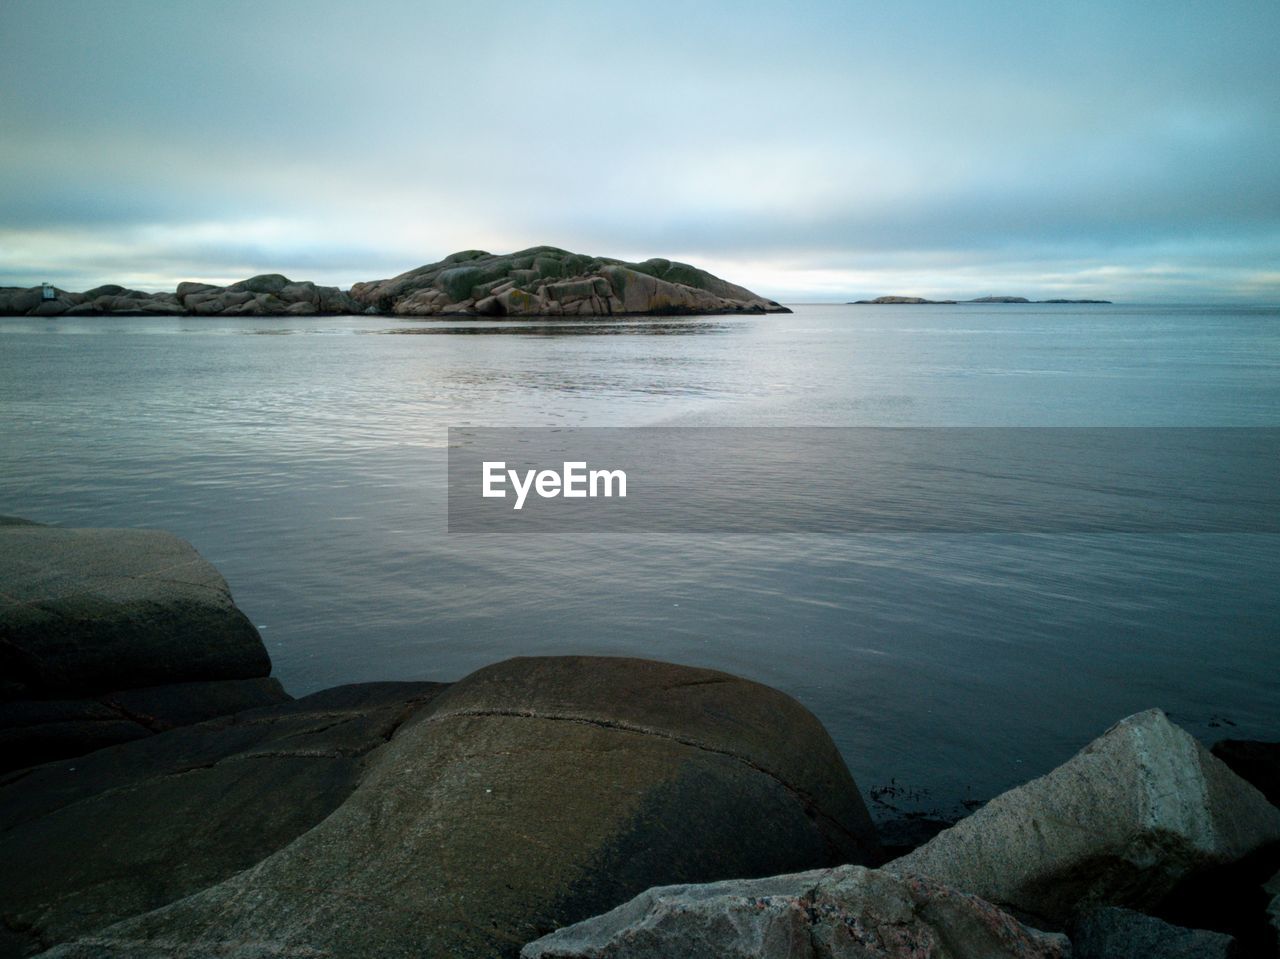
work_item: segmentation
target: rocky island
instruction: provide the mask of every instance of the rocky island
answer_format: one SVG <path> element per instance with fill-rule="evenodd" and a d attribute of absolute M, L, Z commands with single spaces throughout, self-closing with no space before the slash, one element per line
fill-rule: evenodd
<path fill-rule="evenodd" d="M 974 304 L 1111 304 L 1113 301 L 1096 299 L 1059 299 L 1031 300 L 1025 297 L 1004 295 L 988 296 L 966 300 L 932 300 L 911 296 L 890 295 L 868 300 L 850 301 L 847 305 L 941 305 Z"/>
<path fill-rule="evenodd" d="M 581 656 L 513 658 L 452 682 L 387 682 L 340 686 L 294 700 L 269 676 L 270 660 L 254 626 L 234 604 L 223 578 L 186 543 L 162 531 L 63 529 L 0 519 L 0 731 L 7 768 L 0 779 L 0 958 L 235 959 L 418 956 L 434 959 L 641 959 L 705 956 L 769 959 L 1084 959 L 1274 956 L 1280 915 L 1280 810 L 1274 806 L 1278 747 L 1264 743 L 1221 743 L 1212 753 L 1155 708 L 1122 720 L 1054 771 L 999 796 L 904 856 L 883 849 L 858 787 L 821 723 L 797 702 L 772 688 L 720 672 L 647 660 Z"/>
<path fill-rule="evenodd" d="M 475 317 L 665 315 L 791 312 L 786 307 L 688 264 L 657 258 L 638 263 L 574 253 L 545 245 L 505 256 L 467 250 L 391 278 L 357 283 L 348 291 L 267 273 L 223 287 L 184 281 L 172 292 L 150 293 L 109 284 L 76 294 L 52 287 L 0 288 L 0 315 L 61 316 L 140 315 L 185 316 L 291 316 L 324 315 L 471 316 Z"/>
<path fill-rule="evenodd" d="M 919 297 L 908 296 L 888 295 L 869 300 L 851 301 L 848 305 L 953 305 L 958 301 L 952 300 L 931 300 Z"/>

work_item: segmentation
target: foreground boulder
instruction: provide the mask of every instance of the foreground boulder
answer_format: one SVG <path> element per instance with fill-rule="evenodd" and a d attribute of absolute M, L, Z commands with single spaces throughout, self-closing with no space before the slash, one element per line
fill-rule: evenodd
<path fill-rule="evenodd" d="M 417 316 L 462 314 L 496 316 L 597 316 L 627 314 L 682 314 L 791 312 L 785 307 L 695 267 L 658 258 L 636 263 L 574 253 L 544 245 L 504 256 L 478 251 L 465 251 L 390 279 L 354 284 L 350 295 L 372 312 Z"/>
<path fill-rule="evenodd" d="M 1093 911 L 1074 925 L 1071 937 L 1073 959 L 1187 959 L 1229 959 L 1236 955 L 1234 940 L 1230 936 L 1212 931 L 1186 929 L 1134 911 L 1112 907 Z"/>
<path fill-rule="evenodd" d="M 52 956 L 290 955 L 472 957 L 515 956 L 521 945 L 554 929 L 611 908 L 653 885 L 769 874 L 876 857 L 873 827 L 848 771 L 818 720 L 782 693 L 725 674 L 640 660 L 567 657 L 510 660 L 476 672 L 402 718 L 382 745 L 360 757 L 359 784 L 328 815 L 281 847 L 276 839 L 260 843 L 261 860 L 230 876 L 202 876 L 203 889 L 114 925 L 101 922 L 47 953 Z M 220 776 L 251 776 L 259 756 L 280 755 L 303 766 L 311 747 L 256 743 L 211 767 Z M 290 804 L 316 787 L 281 779 L 254 779 L 260 797 L 245 810 Z M 146 752 L 145 768 L 163 765 L 164 744 L 199 734 L 203 725 L 112 749 L 124 757 Z M 170 828 L 139 824 L 112 828 L 106 847 L 158 844 Z M 19 797 L 73 788 L 43 767 L 12 785 Z M 181 778 L 161 775 L 139 785 L 137 803 L 172 802 L 163 792 L 181 788 Z M 67 862 L 40 883 L 47 895 L 64 885 L 77 869 Z M 33 851 L 46 843 L 20 825 L 17 838 Z"/>
<path fill-rule="evenodd" d="M 1234 862 L 1280 837 L 1280 811 L 1157 709 L 1124 719 L 1059 769 L 999 796 L 922 847 L 884 867 L 898 873 L 931 876 L 1055 928 L 1061 928 L 1073 914 L 1101 905 L 1144 907 L 1156 903 L 1186 875 L 1217 865 Z"/>
<path fill-rule="evenodd" d="M 162 531 L 53 528 L 10 520 L 0 524 L 0 730 L 0 771 L 90 751 L 210 717 L 289 699 L 277 682 L 269 677 L 271 662 L 256 629 L 233 603 L 225 581 L 188 543 Z"/>
<path fill-rule="evenodd" d="M 719 959 L 869 959 L 1064 959 L 1071 954 L 1066 938 L 1028 928 L 990 904 L 930 880 L 895 875 L 856 866 L 759 879 L 654 888 L 606 914 L 563 929 L 525 946 L 521 959 L 665 959 L 669 957 L 715 957 Z"/>
<path fill-rule="evenodd" d="M 406 718 L 445 688 L 435 683 L 384 683 L 342 687 L 286 703 L 222 718 L 0 778 L 0 957 L 26 956 L 54 944 L 162 906 L 228 878 L 257 863 L 319 823 L 352 794 L 374 754 Z"/>

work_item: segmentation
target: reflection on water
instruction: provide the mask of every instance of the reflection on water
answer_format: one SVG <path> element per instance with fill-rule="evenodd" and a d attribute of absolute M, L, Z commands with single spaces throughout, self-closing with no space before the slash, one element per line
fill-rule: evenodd
<path fill-rule="evenodd" d="M 222 571 L 266 640 L 282 682 L 295 694 L 342 682 L 392 678 L 453 678 L 503 656 L 576 652 L 652 656 L 729 670 L 785 689 L 826 723 L 865 790 L 893 778 L 928 792 L 921 805 L 950 807 L 1045 771 L 1124 713 L 1159 704 L 1204 738 L 1217 735 L 1226 716 L 1238 738 L 1280 738 L 1275 676 L 1280 674 L 1280 554 L 1275 535 L 990 534 L 457 536 L 446 533 L 444 449 L 448 426 L 668 425 L 893 426 L 1276 426 L 1280 407 L 1280 313 L 1274 311 L 1060 307 L 945 308 L 805 307 L 791 315 L 666 318 L 643 321 L 427 321 L 394 328 L 385 317 L 0 319 L 0 512 L 68 525 L 166 527 L 193 541 Z"/>
<path fill-rule="evenodd" d="M 366 332 L 381 334 L 486 335 L 577 336 L 584 335 L 686 335 L 726 332 L 729 328 L 726 324 L 704 320 L 662 321 L 636 322 L 632 320 L 602 320 L 593 318 L 589 319 L 543 322 L 504 321 L 499 323 L 469 323 L 461 325 L 446 324 L 412 327 L 400 327 Z"/>

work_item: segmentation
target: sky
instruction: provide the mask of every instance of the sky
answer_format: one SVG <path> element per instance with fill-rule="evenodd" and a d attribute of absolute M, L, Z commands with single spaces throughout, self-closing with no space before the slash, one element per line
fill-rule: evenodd
<path fill-rule="evenodd" d="M 1133 302 L 1280 302 L 1280 4 L 1273 0 L 1053 0 L 897 0 L 566 2 L 335 0 L 1 0 L 0 5 L 0 285 L 87 287 L 109 282 L 158 291 L 185 279 L 224 283 L 267 271 L 337 285 L 389 276 L 467 248 L 503 253 L 542 244 L 630 260 L 659 256 L 693 263 L 783 302 L 837 301 L 878 295 L 1096 297 Z"/>

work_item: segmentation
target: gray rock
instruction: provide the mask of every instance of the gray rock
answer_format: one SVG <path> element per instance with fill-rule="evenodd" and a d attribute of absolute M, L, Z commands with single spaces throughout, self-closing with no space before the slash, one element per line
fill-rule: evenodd
<path fill-rule="evenodd" d="M 288 278 L 280 274 L 263 274 L 233 284 L 226 289 L 235 292 L 246 291 L 255 294 L 277 294 L 292 282 Z"/>
<path fill-rule="evenodd" d="M 292 702 L 225 717 L 0 778 L 0 931 L 0 957 L 21 956 L 182 898 L 247 869 L 319 823 L 350 795 L 371 759 L 404 719 L 440 692 L 441 684 L 403 683 L 343 687 Z"/>
<path fill-rule="evenodd" d="M 247 869 L 154 911 L 99 929 L 49 952 L 50 956 L 288 955 L 476 957 L 515 956 L 521 945 L 551 930 L 610 908 L 656 884 L 774 873 L 875 856 L 874 835 L 858 792 L 828 736 L 811 714 L 779 692 L 720 673 L 636 660 L 567 657 L 511 660 L 482 670 L 455 685 L 401 725 L 387 744 L 371 754 L 358 788 L 322 821 Z M 163 740 L 206 728 L 199 725 L 117 748 L 121 751 L 154 748 Z M 271 797 L 299 795 L 293 786 L 268 793 L 263 805 L 276 805 Z M 222 761 L 214 770 L 245 766 Z"/>
<path fill-rule="evenodd" d="M 694 886 L 673 886 L 651 889 L 608 913 L 557 931 L 524 947 L 521 959 L 666 959 L 670 957 L 716 957 L 720 959 L 1008 959 L 1064 959 L 1071 954 L 1065 937 L 1029 929 L 987 902 L 924 878 L 898 876 L 857 866 L 751 880 L 737 880 Z"/>
<path fill-rule="evenodd" d="M 38 306 L 42 302 L 41 287 L 23 288 L 8 287 L 0 289 L 0 313 L 7 315 L 25 315 Z"/>
<path fill-rule="evenodd" d="M 0 526 L 0 580 L 6 584 L 0 600 L 0 674 L 6 678 L 0 698 L 80 698 L 100 692 L 182 682 L 248 679 L 268 676 L 270 661 L 256 629 L 233 603 L 225 581 L 188 543 L 163 531 L 74 529 L 33 526 Z"/>
<path fill-rule="evenodd" d="M 1211 866 L 1232 862 L 1280 837 L 1280 811 L 1157 709 L 1124 719 L 1055 771 L 999 796 L 922 847 L 884 867 L 903 874 L 926 875 L 975 894 L 1053 928 L 1061 928 L 1073 913 L 1095 906 L 1115 905 L 1141 908 L 1153 904 L 1186 875 Z"/>
<path fill-rule="evenodd" d="M 52 300 L 41 301 L 35 308 L 29 311 L 29 315 L 41 317 L 48 317 L 57 316 L 65 313 L 75 305 L 60 296 Z"/>
<path fill-rule="evenodd" d="M 74 756 L 153 735 L 146 726 L 95 700 L 53 701 L 21 701 L 0 703 L 0 773 Z"/>
<path fill-rule="evenodd" d="M 1074 959 L 1229 959 L 1234 955 L 1235 940 L 1230 936 L 1212 931 L 1186 929 L 1131 910 L 1119 908 L 1104 908 L 1090 913 L 1074 924 L 1071 937 Z"/>
<path fill-rule="evenodd" d="M 189 281 L 179 283 L 175 291 L 178 298 L 181 300 L 190 295 L 198 293 L 210 292 L 219 289 L 216 285 Z"/>
<path fill-rule="evenodd" d="M 87 700 L 23 700 L 0 702 L 0 772 L 79 755 L 174 728 L 290 700 L 276 679 L 267 678 L 179 684 L 109 692 Z"/>

